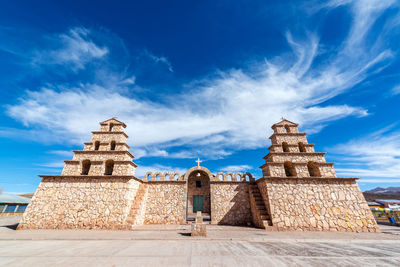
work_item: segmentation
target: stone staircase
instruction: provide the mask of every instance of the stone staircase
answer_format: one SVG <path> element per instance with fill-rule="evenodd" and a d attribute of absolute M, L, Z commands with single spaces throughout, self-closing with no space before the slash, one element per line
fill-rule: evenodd
<path fill-rule="evenodd" d="M 129 225 L 133 226 L 134 225 L 140 224 L 142 223 L 138 223 L 139 217 L 144 215 L 144 210 L 142 210 L 146 207 L 143 207 L 144 203 L 146 200 L 147 191 L 144 184 L 140 184 L 136 195 L 126 221 L 126 224 Z"/>
<path fill-rule="evenodd" d="M 272 226 L 272 222 L 271 221 L 263 199 L 259 189 L 257 183 L 254 182 L 249 184 L 249 191 L 250 201 L 253 217 L 253 221 L 256 227 L 263 228 L 267 230 L 268 231 L 274 231 L 276 227 Z"/>

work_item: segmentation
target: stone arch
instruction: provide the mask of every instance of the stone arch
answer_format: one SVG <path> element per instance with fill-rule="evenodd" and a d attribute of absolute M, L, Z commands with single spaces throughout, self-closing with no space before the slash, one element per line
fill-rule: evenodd
<path fill-rule="evenodd" d="M 234 176 L 232 172 L 227 172 L 226 175 L 226 181 L 234 181 Z"/>
<path fill-rule="evenodd" d="M 283 152 L 290 152 L 289 146 L 287 142 L 282 142 L 282 146 Z"/>
<path fill-rule="evenodd" d="M 111 123 L 109 125 L 109 132 L 112 132 L 114 127 L 114 125 L 115 124 Z"/>
<path fill-rule="evenodd" d="M 163 174 L 159 171 L 157 172 L 155 172 L 152 177 L 152 180 L 157 181 L 157 176 L 160 176 L 160 179 L 158 180 L 163 181 L 164 179 Z"/>
<path fill-rule="evenodd" d="M 82 161 L 82 168 L 81 175 L 88 175 L 90 170 L 91 165 L 91 161 L 87 159 L 86 159 Z"/>
<path fill-rule="evenodd" d="M 287 177 L 293 177 L 297 176 L 297 173 L 295 168 L 292 162 L 288 161 L 287 161 L 285 162 L 284 163 L 284 168 L 286 176 Z"/>
<path fill-rule="evenodd" d="M 168 180 L 172 180 L 171 173 L 172 172 L 165 172 L 164 175 L 164 179 L 168 181 Z"/>
<path fill-rule="evenodd" d="M 217 181 L 223 181 L 225 178 L 225 174 L 222 172 L 218 172 L 215 179 Z"/>
<path fill-rule="evenodd" d="M 175 181 L 180 180 L 181 180 L 181 176 L 179 172 L 173 172 L 171 177 L 173 178 L 170 180 L 177 180 Z M 174 177 L 178 176 L 177 177 L 177 178 Z"/>
<path fill-rule="evenodd" d="M 284 127 L 285 127 L 286 133 L 291 133 L 290 126 L 286 124 Z"/>
<path fill-rule="evenodd" d="M 318 166 L 316 162 L 311 161 L 307 163 L 307 166 L 310 177 L 321 177 L 321 174 Z"/>
<path fill-rule="evenodd" d="M 100 141 L 95 141 L 94 146 L 94 150 L 99 150 L 100 145 Z"/>
<path fill-rule="evenodd" d="M 243 174 L 239 172 L 236 172 L 234 175 L 236 181 L 242 181 L 243 179 Z"/>
<path fill-rule="evenodd" d="M 249 181 L 253 181 L 254 179 L 251 173 L 247 172 L 244 174 L 244 180 Z M 247 178 L 248 176 L 248 180 Z"/>
<path fill-rule="evenodd" d="M 143 179 L 144 181 L 148 181 L 152 179 L 152 172 L 147 172 L 144 177 Z"/>
<path fill-rule="evenodd" d="M 186 172 L 183 179 L 186 181 L 187 196 L 186 209 L 186 213 L 189 218 L 194 218 L 195 214 L 199 210 L 206 214 L 211 214 L 211 180 L 214 176 L 212 174 L 207 168 L 200 166 L 195 166 Z"/>
<path fill-rule="evenodd" d="M 206 173 L 207 173 L 207 174 L 210 178 L 214 176 L 212 174 L 207 168 L 200 166 L 196 166 L 194 167 L 193 167 L 186 172 L 184 176 L 184 180 L 188 180 L 190 174 L 195 171 L 202 171 Z"/>

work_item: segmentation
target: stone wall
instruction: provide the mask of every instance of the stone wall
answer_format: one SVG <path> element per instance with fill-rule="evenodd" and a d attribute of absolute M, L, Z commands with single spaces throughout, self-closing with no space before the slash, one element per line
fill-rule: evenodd
<path fill-rule="evenodd" d="M 75 228 L 84 229 L 126 229 L 125 221 L 138 188 L 141 181 L 135 179 L 112 177 L 97 178 L 89 177 L 72 178 L 67 177 L 47 177 L 42 180 L 25 212 L 19 225 L 19 229 L 71 229 Z"/>
<path fill-rule="evenodd" d="M 305 179 L 295 178 L 277 178 L 275 179 L 263 178 L 257 181 L 261 193 L 267 205 L 273 225 L 280 230 L 298 230 L 321 231 L 346 231 L 369 232 L 379 232 L 379 229 L 369 208 L 354 178 L 318 178 L 314 179 L 310 178 Z"/>
<path fill-rule="evenodd" d="M 145 213 L 144 224 L 181 224 L 186 223 L 186 181 L 149 181 L 147 185 L 146 211 Z"/>
<path fill-rule="evenodd" d="M 239 225 L 246 225 L 252 222 L 252 218 L 250 206 L 249 193 L 249 182 L 226 182 L 228 181 L 218 182 L 215 181 L 211 183 L 211 223 L 214 224 Z"/>

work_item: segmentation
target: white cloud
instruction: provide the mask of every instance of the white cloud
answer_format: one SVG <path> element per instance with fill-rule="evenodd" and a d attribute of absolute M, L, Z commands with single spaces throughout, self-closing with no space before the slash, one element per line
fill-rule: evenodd
<path fill-rule="evenodd" d="M 380 5 L 369 8 L 353 3 L 353 10 L 358 10 L 370 21 L 366 22 L 354 11 L 353 22 L 348 36 L 334 57 L 329 55 L 326 64 L 313 65 L 315 58 L 326 53 L 319 48 L 319 37 L 311 33 L 303 40 L 294 37 L 288 31 L 286 38 L 292 49 L 292 56 L 278 57 L 239 69 L 220 71 L 185 85 L 186 90 L 183 94 L 164 97 L 162 103 L 136 98 L 126 92 L 126 82 L 132 75 L 126 76 L 105 71 L 102 80 L 70 87 L 57 85 L 47 86 L 38 91 L 28 91 L 17 104 L 7 106 L 7 114 L 27 126 L 41 129 L 59 141 L 78 143 L 88 140 L 90 131 L 98 128 L 98 122 L 116 115 L 128 125 L 127 131 L 133 152 L 138 151 L 139 156 L 180 156 L 199 155 L 206 159 L 222 157 L 236 150 L 262 147 L 266 145 L 265 139 L 271 132 L 269 127 L 283 117 L 301 124 L 306 129 L 321 129 L 327 122 L 350 116 L 367 116 L 367 111 L 361 107 L 345 105 L 324 105 L 323 102 L 351 88 L 365 79 L 369 74 L 381 70 L 383 65 L 389 64 L 392 53 L 382 45 L 383 32 L 373 43 L 365 37 L 373 23 L 388 6 Z M 64 47 L 76 47 L 74 39 L 78 43 L 90 40 L 90 32 L 70 34 L 73 44 Z M 91 53 L 93 59 L 107 52 L 93 43 L 90 47 L 96 52 Z M 154 60 L 167 64 L 168 60 L 154 57 Z M 78 55 L 86 49 L 74 49 Z M 63 58 L 64 49 L 58 57 Z M 2 135 L 6 135 L 8 131 L 3 131 Z M 185 154 L 183 148 L 189 152 Z"/>
<path fill-rule="evenodd" d="M 102 58 L 109 52 L 107 47 L 100 47 L 93 42 L 90 37 L 90 30 L 80 27 L 70 29 L 67 33 L 57 35 L 53 40 L 57 45 L 59 47 L 37 51 L 33 61 L 34 64 L 44 64 L 69 65 L 74 70 L 84 69 L 86 64 L 94 59 Z"/>
<path fill-rule="evenodd" d="M 396 86 L 393 88 L 392 89 L 392 94 L 395 95 L 400 94 L 400 85 Z"/>
<path fill-rule="evenodd" d="M 372 184 L 378 183 L 376 184 L 383 183 L 387 183 L 400 184 L 400 179 L 362 179 L 360 183 L 360 184 L 363 183 L 374 183 Z"/>
<path fill-rule="evenodd" d="M 51 168 L 61 168 L 61 170 L 64 166 L 64 162 L 60 161 L 55 161 L 57 162 L 52 162 L 40 164 L 38 164 L 39 166 Z"/>
<path fill-rule="evenodd" d="M 46 152 L 48 153 L 60 156 L 67 157 L 71 157 L 72 159 L 73 153 L 72 151 L 64 150 L 53 150 Z"/>
<path fill-rule="evenodd" d="M 151 60 L 156 63 L 160 63 L 164 64 L 167 68 L 169 72 L 174 72 L 173 69 L 173 67 L 171 63 L 166 57 L 162 56 L 157 56 L 150 52 L 151 51 L 145 50 L 143 51 L 143 55 Z"/>
<path fill-rule="evenodd" d="M 220 168 L 221 171 L 226 172 L 246 172 L 253 169 L 254 168 L 248 165 L 230 165 L 228 166 L 227 166 Z"/>
<path fill-rule="evenodd" d="M 389 132 L 393 126 L 391 126 L 368 135 L 359 139 L 353 140 L 347 143 L 338 145 L 328 150 L 336 154 L 333 156 L 344 161 L 340 168 L 336 168 L 337 174 L 342 175 L 360 177 L 393 178 L 397 178 L 398 182 L 400 182 L 400 131 Z M 366 179 L 362 179 L 362 182 L 367 182 Z M 376 179 L 372 179 L 371 181 L 376 181 Z M 386 179 L 383 179 L 379 182 L 382 182 Z M 388 179 L 394 181 L 397 179 Z"/>

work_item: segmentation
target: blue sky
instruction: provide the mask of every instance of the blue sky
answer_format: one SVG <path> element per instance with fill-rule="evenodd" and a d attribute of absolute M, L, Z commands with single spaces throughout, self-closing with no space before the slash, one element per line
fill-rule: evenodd
<path fill-rule="evenodd" d="M 194 160 L 199 156 L 211 171 L 248 171 L 259 177 L 271 134 L 270 126 L 284 117 L 300 124 L 300 130 L 308 133 L 309 143 L 314 143 L 317 151 L 327 152 L 327 161 L 334 162 L 338 175 L 344 177 L 361 177 L 359 184 L 363 190 L 380 186 L 400 186 L 400 84 L 399 79 L 400 7 L 398 2 L 381 0 L 276 1 L 97 1 L 75 1 L 6 1 L 0 10 L 0 92 L 1 112 L 0 141 L 2 149 L 0 156 L 0 187 L 7 192 L 34 192 L 40 181 L 36 174 L 60 174 L 64 161 L 72 158 L 72 150 L 82 149 L 83 143 L 90 140 L 90 131 L 99 129 L 99 122 L 115 116 L 128 124 L 129 145 L 139 167 L 136 175 L 141 178 L 147 170 L 177 170 L 183 172 L 196 164 Z"/>

